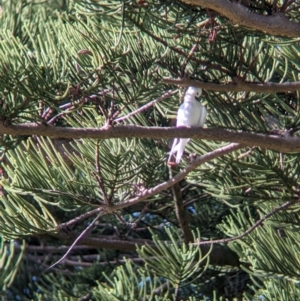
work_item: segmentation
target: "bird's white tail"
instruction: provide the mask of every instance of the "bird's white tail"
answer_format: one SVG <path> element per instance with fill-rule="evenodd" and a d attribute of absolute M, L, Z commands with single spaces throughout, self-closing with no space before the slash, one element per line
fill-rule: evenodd
<path fill-rule="evenodd" d="M 179 164 L 181 159 L 186 145 L 190 139 L 189 138 L 179 139 L 176 138 L 174 141 L 172 148 L 170 152 L 170 153 L 168 161 L 170 161 L 172 155 L 176 153 L 176 163 Z"/>

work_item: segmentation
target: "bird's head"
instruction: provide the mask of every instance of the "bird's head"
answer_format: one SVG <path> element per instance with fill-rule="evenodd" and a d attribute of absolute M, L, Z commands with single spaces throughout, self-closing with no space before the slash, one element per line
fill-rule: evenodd
<path fill-rule="evenodd" d="M 189 87 L 186 92 L 186 96 L 195 97 L 200 97 L 202 93 L 202 89 L 200 88 L 193 87 Z"/>

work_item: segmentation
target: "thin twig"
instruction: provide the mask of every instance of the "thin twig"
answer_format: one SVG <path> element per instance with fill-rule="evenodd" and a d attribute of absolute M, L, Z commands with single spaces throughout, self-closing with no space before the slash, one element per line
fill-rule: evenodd
<path fill-rule="evenodd" d="M 114 118 L 114 102 L 112 99 L 110 107 L 108 114 L 108 124 L 111 125 L 112 125 Z"/>
<path fill-rule="evenodd" d="M 83 96 L 79 101 L 72 101 L 66 104 L 59 106 L 59 110 L 64 110 L 60 112 L 53 117 L 48 121 L 47 122 L 48 125 L 51 125 L 55 123 L 59 118 L 72 113 L 82 107 L 89 99 Z M 49 114 L 47 116 L 43 116 L 46 121 L 50 115 Z"/>
<path fill-rule="evenodd" d="M 293 3 L 296 1 L 294 0 L 285 0 L 280 9 L 281 12 L 286 12 L 287 8 Z"/>
<path fill-rule="evenodd" d="M 189 206 L 189 205 L 202 200 L 208 199 L 211 196 L 207 194 L 201 194 L 203 195 L 199 196 L 198 195 L 195 197 L 190 198 L 185 201 L 184 206 L 185 207 Z"/>
<path fill-rule="evenodd" d="M 241 154 L 236 158 L 240 160 L 241 159 L 248 156 L 249 155 L 258 147 L 251 147 L 250 150 L 249 150 L 244 153 Z"/>
<path fill-rule="evenodd" d="M 50 117 L 49 116 L 53 113 L 53 108 L 48 107 L 42 114 L 41 117 L 41 119 L 46 120 Z"/>
<path fill-rule="evenodd" d="M 99 145 L 98 141 L 96 146 L 95 153 L 95 163 L 96 173 L 94 173 L 95 177 L 99 187 L 102 192 L 104 200 L 107 205 L 110 205 L 110 201 L 111 201 L 107 196 L 106 189 L 105 191 L 104 182 L 101 173 L 101 169 L 99 159 L 100 161 L 99 154 Z"/>
<path fill-rule="evenodd" d="M 73 248 L 77 243 L 80 239 L 82 239 L 85 234 L 92 228 L 95 223 L 99 218 L 100 216 L 104 214 L 104 212 L 100 212 L 97 216 L 86 228 L 76 239 L 73 243 L 69 248 L 68 250 L 61 259 L 56 262 L 49 267 L 45 270 L 42 272 L 45 272 L 49 270 L 64 260 L 72 250 Z"/>
<path fill-rule="evenodd" d="M 237 236 L 229 238 L 207 241 L 202 241 L 192 244 L 197 246 L 201 245 L 220 244 L 228 243 L 229 242 L 238 240 L 246 236 L 256 229 L 258 227 L 267 219 L 276 213 L 282 210 L 287 208 L 296 203 L 299 202 L 299 199 L 293 201 L 289 201 L 278 207 L 277 207 L 260 219 L 252 226 L 247 230 L 241 234 Z"/>
<path fill-rule="evenodd" d="M 184 241 L 187 245 L 189 242 L 193 242 L 193 235 L 188 223 L 188 219 L 184 204 L 183 199 L 182 193 L 180 189 L 179 183 L 177 182 L 172 187 L 171 186 L 173 195 L 174 205 L 176 216 L 183 234 L 184 240 Z M 171 180 L 172 178 L 172 168 L 173 167 L 169 166 L 169 176 Z"/>
<path fill-rule="evenodd" d="M 124 120 L 128 119 L 133 116 L 153 106 L 155 103 L 177 93 L 177 90 L 173 91 L 174 90 L 169 90 L 169 91 L 165 93 L 161 96 L 158 98 L 153 100 L 136 110 L 130 113 L 125 116 L 123 116 L 114 120 L 115 123 L 124 121 Z"/>
<path fill-rule="evenodd" d="M 75 224 L 84 220 L 90 217 L 91 216 L 95 215 L 95 214 L 100 212 L 104 209 L 101 207 L 98 208 L 90 211 L 89 211 L 73 219 L 68 221 L 69 222 L 62 223 L 56 228 L 61 229 L 71 226 L 69 225 L 71 225 Z"/>
<path fill-rule="evenodd" d="M 48 121 L 47 122 L 48 125 L 52 125 L 61 117 L 69 114 L 74 112 L 74 108 L 75 108 L 74 106 L 72 107 L 71 108 L 59 113 L 52 118 Z"/>
<path fill-rule="evenodd" d="M 126 223 L 122 218 L 117 212 L 114 212 L 114 216 L 118 219 L 121 224 L 126 224 Z"/>
<path fill-rule="evenodd" d="M 185 61 L 183 63 L 181 67 L 181 76 L 184 76 L 185 74 L 185 70 L 188 63 L 191 57 L 192 57 L 196 50 L 198 45 L 197 43 L 199 42 L 200 38 L 199 36 L 197 40 L 197 41 L 193 46 L 188 55 L 185 59 Z"/>

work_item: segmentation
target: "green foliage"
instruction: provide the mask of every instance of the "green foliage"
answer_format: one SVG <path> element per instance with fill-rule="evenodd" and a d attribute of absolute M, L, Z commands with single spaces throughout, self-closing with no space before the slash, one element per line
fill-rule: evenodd
<path fill-rule="evenodd" d="M 136 250 L 146 264 L 146 269 L 154 273 L 159 276 L 169 279 L 174 287 L 179 287 L 183 285 L 187 285 L 190 281 L 194 281 L 202 275 L 208 267 L 209 261 L 209 252 L 203 256 L 199 247 L 191 245 L 187 246 L 183 243 L 181 247 L 178 246 L 178 240 L 180 237 L 179 233 L 171 229 L 165 228 L 166 232 L 170 239 L 169 243 L 161 241 L 156 234 L 153 238 L 153 241 L 156 247 L 154 248 L 146 245 L 139 249 Z M 197 236 L 199 237 L 199 232 Z"/>
<path fill-rule="evenodd" d="M 276 214 L 264 223 L 263 227 L 258 228 L 250 234 L 237 242 L 232 242 L 231 246 L 239 255 L 243 263 L 242 268 L 253 277 L 254 283 L 263 283 L 263 288 L 256 293 L 257 296 L 261 294 L 268 300 L 272 300 L 275 296 L 282 296 L 281 299 L 286 300 L 292 300 L 298 295 L 299 287 L 299 258 L 298 253 L 299 245 L 298 224 L 298 213 L 293 212 L 294 210 L 298 211 L 297 207 L 288 211 Z M 228 236 L 235 236 L 249 228 L 254 220 L 250 207 L 242 209 L 232 210 L 232 214 L 222 226 Z M 261 207 L 270 211 L 270 207 L 264 203 Z M 264 214 L 259 214 L 260 219 Z M 282 291 L 282 287 L 287 288 Z M 251 299 L 251 294 L 247 296 Z"/>
<path fill-rule="evenodd" d="M 270 301 L 275 299 L 282 300 L 292 301 L 295 300 L 295 301 L 299 300 L 299 283 L 297 284 L 289 282 L 291 281 L 276 279 L 277 280 L 271 279 L 273 280 L 265 280 L 264 283 L 264 288 L 259 291 L 256 295 L 262 299 L 262 295 L 264 299 L 265 300 Z"/>
<path fill-rule="evenodd" d="M 155 288 L 158 284 L 162 284 L 157 277 L 151 277 L 147 275 L 140 270 L 136 270 L 133 265 L 128 261 L 126 264 L 120 267 L 116 268 L 113 274 L 112 278 L 107 276 L 107 280 L 108 284 L 102 283 L 104 284 L 99 283 L 98 287 L 95 288 L 93 292 L 94 297 L 98 300 L 110 301 L 111 300 L 117 301 L 126 300 L 158 300 L 156 301 L 170 300 L 167 295 L 159 297 L 160 296 L 155 296 Z"/>
<path fill-rule="evenodd" d="M 0 287 L 2 292 L 12 285 L 19 268 L 20 263 L 23 257 L 23 253 L 25 248 L 25 243 L 23 240 L 20 245 L 17 241 L 12 240 L 7 243 L 1 235 L 0 240 L 0 269 L 1 273 L 0 278 Z"/>
<path fill-rule="evenodd" d="M 254 146 L 219 157 L 196 168 L 178 185 L 178 196 L 169 188 L 145 200 L 112 214 L 104 214 L 70 254 L 64 262 L 46 273 L 38 274 L 62 257 L 70 245 L 94 219 L 93 210 L 130 201 L 169 179 L 169 170 L 165 163 L 170 142 L 163 139 L 61 139 L 2 135 L 0 147 L 1 160 L 0 215 L 0 286 L 7 300 L 177 300 L 299 300 L 299 202 L 273 215 L 248 235 L 229 244 L 232 253 L 222 244 L 214 245 L 208 253 L 202 254 L 201 248 L 183 243 L 189 230 L 195 239 L 207 240 L 238 236 L 275 208 L 288 201 L 299 199 L 299 154 L 281 154 Z M 163 84 L 162 79 L 183 77 L 222 84 L 236 80 L 259 83 L 274 82 L 278 83 L 299 81 L 299 41 L 276 37 L 231 24 L 223 17 L 205 8 L 187 5 L 179 1 L 113 1 L 76 0 L 68 1 L 2 0 L 0 4 L 0 122 L 6 126 L 27 123 L 39 123 L 50 127 L 99 128 L 108 125 L 170 126 L 184 93 L 183 89 Z M 201 98 L 208 110 L 207 126 L 297 138 L 300 126 L 299 91 L 280 93 L 234 92 L 205 92 Z M 186 147 L 186 153 L 206 154 L 226 144 L 218 141 L 193 140 Z M 273 1 L 247 1 L 250 11 L 265 15 L 273 13 Z M 151 107 L 120 122 L 116 121 L 162 95 L 171 88 L 175 93 Z M 174 204 L 182 200 L 186 220 L 180 222 Z M 292 6 L 285 16 L 295 21 L 300 22 L 298 10 Z M 173 170 L 173 175 L 188 163 L 186 155 L 180 166 Z M 275 2 L 279 8 L 285 1 Z"/>

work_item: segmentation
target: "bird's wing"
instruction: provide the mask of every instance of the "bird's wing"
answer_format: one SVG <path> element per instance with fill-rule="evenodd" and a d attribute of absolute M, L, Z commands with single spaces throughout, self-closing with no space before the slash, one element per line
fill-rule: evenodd
<path fill-rule="evenodd" d="M 190 126 L 192 125 L 191 122 L 194 110 L 193 105 L 194 104 L 188 103 L 182 103 L 178 110 L 177 117 L 177 121 L 176 126 Z"/>
<path fill-rule="evenodd" d="M 197 126 L 202 127 L 203 127 L 206 120 L 207 112 L 207 111 L 206 107 L 205 107 L 200 104 L 202 108 L 201 108 L 200 112 Z"/>

